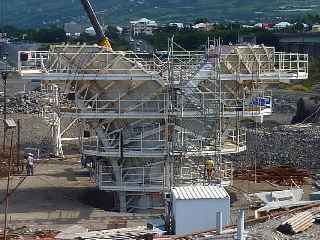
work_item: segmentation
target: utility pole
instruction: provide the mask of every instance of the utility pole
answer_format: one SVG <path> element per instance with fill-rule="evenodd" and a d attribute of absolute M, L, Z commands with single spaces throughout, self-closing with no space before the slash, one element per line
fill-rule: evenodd
<path fill-rule="evenodd" d="M 5 120 L 6 122 L 7 114 L 7 78 L 8 74 L 7 71 L 3 71 L 1 74 L 3 82 L 4 96 L 4 101 L 3 118 L 4 127 L 3 142 L 3 153 L 5 152 L 6 138 L 7 130 Z"/>
<path fill-rule="evenodd" d="M 9 199 L 10 183 L 11 173 L 11 169 L 13 154 L 13 135 L 14 131 L 12 130 L 11 138 L 10 151 L 9 161 L 8 165 L 7 174 L 7 183 L 6 190 L 5 205 L 5 209 L 4 213 L 5 213 L 3 238 L 5 240 L 7 239 L 7 224 L 8 226 L 7 219 L 9 203 Z"/>
<path fill-rule="evenodd" d="M 23 172 L 23 167 L 21 163 L 20 155 L 21 139 L 21 119 L 17 119 L 17 157 L 16 155 L 17 160 L 16 165 L 18 173 L 19 172 Z"/>

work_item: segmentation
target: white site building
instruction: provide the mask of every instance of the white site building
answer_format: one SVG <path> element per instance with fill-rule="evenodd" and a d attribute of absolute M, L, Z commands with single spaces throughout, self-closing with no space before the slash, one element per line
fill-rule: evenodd
<path fill-rule="evenodd" d="M 223 227 L 230 223 L 230 196 L 223 187 L 218 185 L 201 186 L 185 186 L 172 188 L 172 213 L 174 221 L 174 232 L 178 235 L 190 234 L 194 232 L 199 232 L 214 229 L 217 225 L 217 213 L 220 212 L 222 220 L 221 223 Z"/>

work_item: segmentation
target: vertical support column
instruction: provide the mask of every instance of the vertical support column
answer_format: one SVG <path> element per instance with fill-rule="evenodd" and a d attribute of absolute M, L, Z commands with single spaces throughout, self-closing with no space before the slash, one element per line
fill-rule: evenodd
<path fill-rule="evenodd" d="M 21 53 L 23 52 L 19 51 L 18 54 L 18 70 L 20 73 L 21 69 Z M 25 86 L 25 85 L 24 84 L 24 86 Z"/>
<path fill-rule="evenodd" d="M 17 157 L 16 155 L 17 159 L 17 163 L 16 161 L 17 167 L 16 165 L 18 172 L 23 172 L 23 164 L 20 160 L 20 148 L 21 144 L 20 146 L 21 138 L 21 119 L 17 119 Z"/>
<path fill-rule="evenodd" d="M 62 146 L 61 137 L 61 120 L 59 116 L 58 116 L 56 112 L 54 115 L 55 115 L 54 124 L 52 126 L 53 137 L 54 143 L 54 152 L 55 156 L 63 156 Z"/>
<path fill-rule="evenodd" d="M 170 189 L 173 185 L 173 180 L 172 167 L 173 164 L 171 163 L 174 162 L 167 158 L 171 158 L 171 156 L 166 156 L 168 157 L 164 159 L 164 187 Z"/>
<path fill-rule="evenodd" d="M 237 235 L 236 240 L 245 240 L 246 237 L 245 236 L 244 226 L 245 218 L 245 213 L 244 209 L 241 209 L 240 212 L 238 224 L 237 231 Z"/>
<path fill-rule="evenodd" d="M 124 212 L 123 213 L 127 212 L 127 203 L 126 192 L 122 191 L 119 191 L 118 194 L 119 198 L 120 212 Z"/>
<path fill-rule="evenodd" d="M 299 77 L 300 68 L 299 64 L 300 66 L 300 60 L 299 62 L 300 58 L 299 60 L 300 56 L 300 54 L 298 53 L 296 54 L 297 62 L 297 77 Z"/>
<path fill-rule="evenodd" d="M 61 117 L 59 116 L 59 112 L 54 112 L 53 117 L 52 131 L 54 144 L 54 155 L 57 156 L 63 157 L 62 143 L 61 138 Z M 59 90 L 58 86 L 54 85 L 53 88 L 53 99 L 54 105 L 56 109 L 59 109 Z"/>
<path fill-rule="evenodd" d="M 292 55 L 290 51 L 289 56 L 289 71 L 292 71 Z"/>
<path fill-rule="evenodd" d="M 6 144 L 7 130 L 6 123 L 5 123 L 7 116 L 7 72 L 2 72 L 1 74 L 3 82 L 4 98 L 4 102 L 3 119 L 3 125 L 4 129 L 3 138 L 3 152 L 5 152 L 6 148 Z"/>
<path fill-rule="evenodd" d="M 218 235 L 222 234 L 223 229 L 222 222 L 222 212 L 220 211 L 216 213 L 216 228 L 217 234 L 220 234 Z"/>
<path fill-rule="evenodd" d="M 260 123 L 261 125 L 264 121 L 264 116 L 262 114 L 260 117 Z"/>
<path fill-rule="evenodd" d="M 83 155 L 84 147 L 84 138 L 83 140 L 84 136 L 84 120 L 82 119 L 80 119 L 79 138 L 80 145 L 81 149 L 80 152 L 81 156 Z"/>
<path fill-rule="evenodd" d="M 119 166 L 118 161 L 118 159 L 113 159 L 111 162 L 113 168 L 113 172 L 115 177 L 116 182 L 116 186 L 120 186 L 122 189 L 123 185 L 122 176 L 121 166 Z M 120 212 L 127 212 L 127 207 L 126 194 L 128 194 L 124 191 L 118 191 L 119 204 Z"/>

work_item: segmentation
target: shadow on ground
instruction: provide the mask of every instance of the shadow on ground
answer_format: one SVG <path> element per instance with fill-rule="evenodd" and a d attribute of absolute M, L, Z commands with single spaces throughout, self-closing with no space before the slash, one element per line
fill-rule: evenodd
<path fill-rule="evenodd" d="M 86 218 L 91 212 L 95 208 L 106 210 L 110 210 L 114 208 L 113 194 L 100 191 L 95 188 L 86 188 L 68 187 L 66 188 L 50 187 L 40 188 L 29 188 L 19 189 L 10 197 L 9 208 L 9 212 L 14 213 L 50 212 L 58 210 L 71 211 L 79 211 L 82 218 Z M 0 200 L 4 199 L 5 194 L 5 190 L 0 190 Z M 3 208 L 1 208 L 0 213 L 3 213 Z"/>

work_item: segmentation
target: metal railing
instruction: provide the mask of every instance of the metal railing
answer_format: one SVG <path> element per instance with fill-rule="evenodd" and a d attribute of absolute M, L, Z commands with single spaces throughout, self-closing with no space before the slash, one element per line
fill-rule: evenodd
<path fill-rule="evenodd" d="M 276 68 L 280 71 L 285 71 L 304 72 L 308 73 L 308 54 L 290 53 L 280 52 L 276 52 L 275 55 L 275 60 L 274 60 Z"/>
<path fill-rule="evenodd" d="M 45 70 L 47 67 L 47 63 L 48 65 L 50 55 L 48 51 L 19 51 L 18 54 L 18 69 L 19 71 L 26 70 Z"/>
<path fill-rule="evenodd" d="M 101 140 L 92 141 L 83 143 L 82 149 L 85 151 L 93 151 L 106 154 L 107 155 L 111 153 L 116 153 L 121 154 L 122 150 L 123 152 L 146 153 L 156 152 L 163 153 L 166 149 L 166 140 L 153 140 L 145 139 L 141 136 L 140 138 L 129 138 L 124 140 L 123 146 L 121 146 L 121 139 L 117 138 L 118 139 L 104 139 L 103 141 L 111 144 L 108 145 L 106 143 L 103 147 Z"/>
<path fill-rule="evenodd" d="M 226 136 L 208 137 L 199 136 L 195 136 L 195 133 L 191 132 L 178 132 L 178 135 L 175 148 L 179 151 L 196 152 L 213 152 L 213 153 L 233 151 L 237 152 L 246 147 L 246 131 L 243 129 L 226 129 L 227 134 Z M 219 142 L 221 142 L 221 146 L 219 146 Z"/>
<path fill-rule="evenodd" d="M 146 54 L 145 59 L 141 53 L 139 55 L 132 52 L 106 52 L 80 53 L 66 52 L 38 51 L 27 51 L 25 52 L 19 52 L 18 59 L 18 71 L 29 70 L 37 70 L 40 72 L 52 73 L 83 74 L 120 74 L 134 75 L 138 76 L 148 74 L 152 75 L 156 74 L 166 82 L 168 79 L 168 65 L 173 63 L 173 76 L 178 80 L 186 80 L 206 76 L 205 72 L 212 72 L 212 69 L 201 68 L 205 59 L 209 65 L 211 60 L 206 58 L 206 52 L 173 52 L 170 62 L 162 61 L 155 55 Z M 238 73 L 240 77 L 244 74 L 255 74 L 261 78 L 273 78 L 277 76 L 280 78 L 287 78 L 294 77 L 303 79 L 307 77 L 308 73 L 308 54 L 290 53 L 277 52 L 270 54 L 264 54 L 258 53 L 252 54 L 236 53 L 220 54 L 221 64 L 229 71 L 224 73 L 222 68 L 222 79 L 224 79 L 224 75 Z M 122 67 L 112 63 L 117 63 L 121 59 L 125 59 L 135 67 Z M 202 75 L 195 75 L 201 70 Z M 243 73 L 241 68 L 245 68 Z M 94 59 L 100 59 L 96 62 Z"/>
<path fill-rule="evenodd" d="M 97 113 L 110 112 L 119 114 L 126 113 L 159 113 L 163 112 L 166 107 L 166 99 L 158 100 L 148 100 L 140 99 L 134 100 L 136 99 L 124 100 L 120 99 L 108 100 L 100 100 L 96 98 L 92 100 L 82 100 L 78 99 L 75 101 L 81 104 L 76 104 L 76 108 L 77 112 Z"/>
<path fill-rule="evenodd" d="M 263 78 L 270 78 L 274 77 L 283 78 L 290 78 L 285 74 L 295 74 L 297 78 L 305 79 L 308 74 L 308 54 L 307 54 L 276 52 L 262 54 L 260 53 L 244 53 L 234 53 L 220 54 L 220 63 L 222 67 L 221 70 L 222 79 L 229 79 L 227 75 L 237 74 L 241 77 L 250 74 L 254 74 L 258 77 Z M 199 64 L 201 60 L 200 56 L 201 52 L 180 52 L 175 56 L 171 56 L 175 61 L 174 69 L 177 71 L 177 76 L 179 76 L 179 72 L 183 69 L 191 68 L 195 65 Z M 199 71 L 200 74 L 194 75 L 191 77 L 204 79 L 209 77 L 213 70 L 212 68 L 202 67 Z M 192 54 L 199 57 L 193 57 L 193 65 L 189 60 Z M 213 64 L 209 58 L 206 62 Z M 187 73 L 183 78 L 188 79 Z M 207 53 L 203 52 L 201 53 L 204 55 Z M 195 59 L 198 59 L 198 63 Z"/>
<path fill-rule="evenodd" d="M 177 138 L 175 144 L 175 152 L 185 151 L 190 152 L 218 152 L 239 151 L 246 146 L 246 131 L 243 129 L 226 129 L 226 136 L 221 135 L 219 141 L 219 136 L 215 137 L 207 137 L 196 135 L 192 132 L 177 132 Z M 122 140 L 119 138 L 107 138 L 102 140 L 98 138 L 95 140 L 83 143 L 82 147 L 83 151 L 87 153 L 91 151 L 102 154 L 107 156 L 116 154 L 120 155 L 126 153 L 134 154 L 145 153 L 143 154 L 153 153 L 166 154 L 168 150 L 166 140 L 160 139 L 155 140 L 144 138 L 142 133 L 138 138 L 129 138 Z M 221 146 L 219 146 L 219 142 L 221 142 Z"/>
<path fill-rule="evenodd" d="M 204 182 L 205 180 L 205 165 L 198 165 L 194 166 L 189 166 L 177 168 L 175 170 L 174 178 L 175 178 L 174 182 L 177 186 L 186 185 Z"/>
<path fill-rule="evenodd" d="M 168 186 L 166 175 L 166 171 L 163 163 L 150 166 L 136 167 L 118 168 L 114 168 L 110 166 L 107 166 L 100 164 L 98 168 L 98 184 L 100 189 L 105 190 L 112 190 L 135 191 L 153 191 L 157 190 L 160 191 L 164 191 Z"/>
<path fill-rule="evenodd" d="M 190 114 L 201 116 L 214 117 L 219 115 L 219 103 L 222 106 L 221 111 L 222 116 L 241 114 L 246 115 L 250 114 L 257 115 L 261 114 L 266 109 L 272 109 L 272 97 L 271 92 L 262 90 L 258 91 L 253 91 L 243 95 L 242 97 L 236 98 L 230 93 L 224 92 L 220 94 L 212 92 L 202 93 L 194 93 L 192 98 L 179 94 L 175 100 L 168 100 L 168 96 L 165 94 L 159 95 L 157 99 L 153 99 L 149 100 L 145 99 L 123 99 L 119 98 L 111 100 L 107 100 L 95 98 L 90 100 L 84 100 L 77 98 L 71 107 L 62 109 L 67 112 L 87 114 L 98 116 L 102 114 L 114 117 L 123 115 L 124 116 L 137 115 L 143 117 L 149 114 L 158 115 L 163 117 L 169 114 L 173 114 L 184 117 L 190 117 Z M 221 101 L 219 98 L 221 95 Z"/>
<path fill-rule="evenodd" d="M 86 53 L 63 52 L 41 51 L 20 51 L 18 54 L 18 71 L 29 70 L 34 70 L 45 71 L 49 73 L 68 73 L 91 74 L 101 74 L 101 71 L 106 72 L 110 71 L 114 74 L 128 74 L 149 73 L 151 74 L 163 72 L 167 69 L 165 64 L 155 56 L 149 57 L 149 55 L 145 54 L 150 59 L 145 59 L 138 56 L 132 52 L 96 52 Z M 120 59 L 126 60 L 129 63 L 136 67 L 121 67 L 121 63 L 117 68 L 117 65 L 113 65 L 113 63 L 118 63 Z M 95 61 L 96 59 L 100 61 Z"/>

